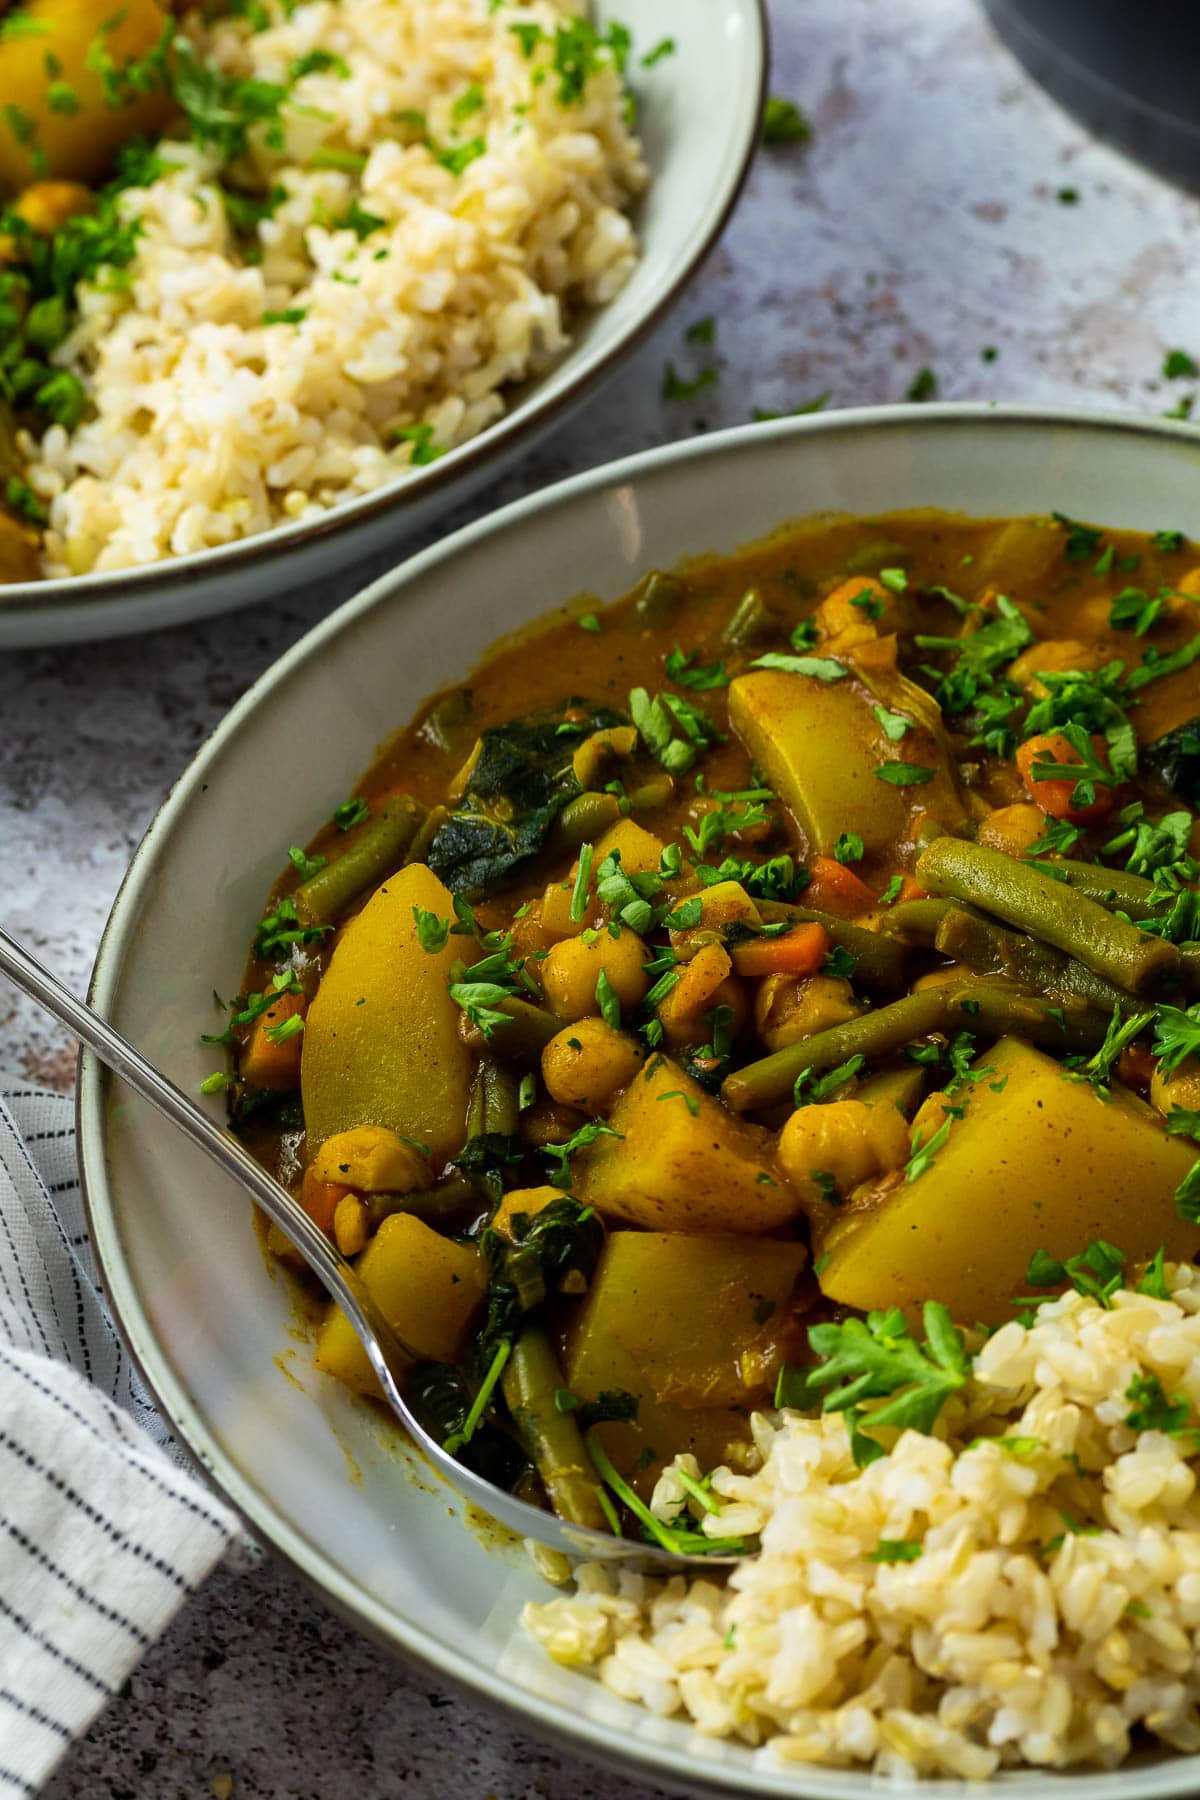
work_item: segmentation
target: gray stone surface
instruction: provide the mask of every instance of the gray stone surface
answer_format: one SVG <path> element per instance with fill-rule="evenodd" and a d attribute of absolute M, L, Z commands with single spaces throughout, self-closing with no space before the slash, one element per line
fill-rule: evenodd
<path fill-rule="evenodd" d="M 762 155 L 725 239 L 676 311 L 564 433 L 470 509 L 472 514 L 566 473 L 650 444 L 746 420 L 752 406 L 793 408 L 827 390 L 832 407 L 903 399 L 919 368 L 932 368 L 942 397 L 1073 403 L 1160 413 L 1190 390 L 1159 379 L 1164 349 L 1179 344 L 1200 355 L 1200 205 L 1097 145 L 1032 87 L 986 27 L 972 0 L 773 0 L 774 91 L 796 97 L 815 124 L 811 147 Z M 188 1800 L 470 1796 L 585 1800 L 615 1783 L 529 1741 L 469 1702 L 445 1696 L 337 1623 L 285 1574 L 268 1564 L 212 1578 L 52 1783 L 49 1800 Z M 170 782 L 244 687 L 328 608 L 330 596 L 299 593 L 223 620 L 122 643 L 11 655 L 0 663 L 0 915 L 82 991 L 106 912 L 131 851 Z M 73 1081 L 73 1054 L 62 1035 L 0 993 L 0 1064 L 64 1089 Z M 715 316 L 722 380 L 696 404 L 660 399 L 664 362 L 695 373 L 706 355 L 683 341 L 688 323 Z"/>

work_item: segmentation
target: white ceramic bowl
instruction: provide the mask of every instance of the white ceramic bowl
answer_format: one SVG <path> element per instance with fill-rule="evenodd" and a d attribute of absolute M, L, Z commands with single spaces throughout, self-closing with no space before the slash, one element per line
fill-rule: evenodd
<path fill-rule="evenodd" d="M 595 0 L 597 23 L 617 17 L 632 30 L 635 49 L 630 71 L 652 181 L 633 214 L 641 243 L 641 260 L 620 296 L 573 326 L 571 348 L 549 373 L 517 389 L 504 416 L 483 433 L 420 471 L 305 523 L 280 526 L 253 538 L 135 570 L 0 586 L 0 649 L 123 635 L 184 622 L 269 598 L 350 567 L 416 531 L 525 453 L 607 376 L 669 306 L 715 242 L 730 212 L 758 144 L 766 75 L 767 43 L 763 0 Z M 643 70 L 636 57 L 666 37 L 674 38 L 676 52 Z"/>
<path fill-rule="evenodd" d="M 377 747 L 435 686 L 462 678 L 492 639 L 581 588 L 612 599 L 644 571 L 708 549 L 729 551 L 794 516 L 830 509 L 866 514 L 926 504 L 983 516 L 1049 511 L 1142 529 L 1179 528 L 1200 540 L 1200 432 L 1156 421 L 969 407 L 909 407 L 761 425 L 660 450 L 578 477 L 470 527 L 387 576 L 311 632 L 243 697 L 176 786 L 138 851 L 104 936 L 92 991 L 95 1004 L 189 1091 L 213 1064 L 196 1039 L 213 1017 L 211 990 L 236 991 L 247 941 L 288 842 L 302 842 L 347 794 Z M 545 1590 L 517 1551 L 489 1546 L 464 1523 L 461 1505 L 334 1381 L 316 1375 L 294 1334 L 287 1289 L 259 1257 L 242 1194 L 84 1057 L 80 1085 L 80 1145 L 96 1250 L 124 1336 L 179 1435 L 256 1530 L 334 1606 L 365 1630 L 584 1753 L 693 1790 L 866 1798 L 876 1785 L 855 1772 L 768 1770 L 742 1746 L 710 1744 L 621 1702 L 584 1676 L 556 1670 L 515 1631 L 520 1602 Z M 1120 1800 L 1196 1792 L 1200 1759 L 1173 1758 L 1119 1774 L 1069 1777 L 1078 1800 Z M 1037 1773 L 1005 1784 L 1041 1796 L 1068 1779 Z"/>

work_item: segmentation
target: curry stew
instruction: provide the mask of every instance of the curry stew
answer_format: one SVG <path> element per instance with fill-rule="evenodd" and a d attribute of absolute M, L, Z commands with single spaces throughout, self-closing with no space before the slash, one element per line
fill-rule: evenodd
<path fill-rule="evenodd" d="M 466 685 L 430 700 L 272 891 L 228 1032 L 236 1072 L 205 1084 L 228 1088 L 233 1122 L 349 1257 L 419 1359 L 405 1377 L 420 1412 L 466 1462 L 574 1521 L 613 1525 L 681 1449 L 710 1468 L 748 1440 L 750 1414 L 807 1362 L 813 1322 L 860 1312 L 900 1333 L 935 1299 L 963 1326 L 995 1327 L 1030 1285 L 1051 1288 L 1074 1269 L 1193 1256 L 1200 1242 L 1200 929 L 1196 893 L 1200 783 L 1200 559 L 1179 532 L 1103 532 L 1063 519 L 987 522 L 910 513 L 877 521 L 817 520 L 738 556 L 647 575 L 629 597 L 591 613 L 574 606 L 488 657 Z M 369 1396 L 374 1378 L 344 1317 L 331 1309 L 317 1330 L 317 1366 Z"/>

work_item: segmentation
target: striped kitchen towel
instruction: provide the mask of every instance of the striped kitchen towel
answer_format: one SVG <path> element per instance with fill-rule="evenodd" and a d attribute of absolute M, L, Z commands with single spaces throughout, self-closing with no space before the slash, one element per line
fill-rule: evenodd
<path fill-rule="evenodd" d="M 0 1076 L 0 1800 L 35 1794 L 72 1741 L 82 1733 L 238 1533 L 237 1519 L 186 1469 L 115 1332 L 96 1279 L 79 1191 L 71 1100 Z"/>

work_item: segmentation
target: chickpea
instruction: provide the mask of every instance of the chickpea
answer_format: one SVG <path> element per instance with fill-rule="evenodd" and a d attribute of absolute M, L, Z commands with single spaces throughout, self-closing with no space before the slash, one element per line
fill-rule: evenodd
<path fill-rule="evenodd" d="M 378 1125 L 362 1125 L 332 1136 L 322 1144 L 313 1159 L 311 1170 L 315 1180 L 352 1188 L 361 1193 L 425 1191 L 433 1184 L 429 1160 L 389 1128 Z"/>
<path fill-rule="evenodd" d="M 14 203 L 12 210 L 38 235 L 51 236 L 70 218 L 94 210 L 95 196 L 89 188 L 77 182 L 61 180 L 44 180 L 31 183 Z"/>
<path fill-rule="evenodd" d="M 648 958 L 647 948 L 639 935 L 623 929 L 615 939 L 606 930 L 590 942 L 581 937 L 568 938 L 552 946 L 541 968 L 544 995 L 550 1010 L 565 1021 L 601 1015 L 596 993 L 598 978 L 603 971 L 623 1010 L 637 1007 L 649 988 L 649 980 L 642 965 Z"/>
<path fill-rule="evenodd" d="M 642 1065 L 643 1051 L 634 1039 L 597 1018 L 582 1018 L 553 1038 L 542 1053 L 541 1069 L 545 1086 L 554 1101 L 579 1108 L 590 1114 L 606 1112 L 616 1092 L 629 1083 Z"/>
<path fill-rule="evenodd" d="M 887 1101 L 875 1105 L 852 1099 L 802 1107 L 789 1118 L 781 1134 L 778 1154 L 781 1167 L 808 1211 L 823 1215 L 829 1206 L 828 1184 L 817 1179 L 822 1175 L 832 1178 L 834 1196 L 844 1199 L 855 1187 L 903 1165 L 909 1154 L 908 1125 L 895 1105 Z"/>
<path fill-rule="evenodd" d="M 856 1016 L 858 1010 L 850 983 L 844 979 L 818 975 L 807 978 L 789 974 L 775 974 L 764 978 L 758 985 L 755 1001 L 755 1023 L 758 1035 L 770 1051 L 778 1050 L 834 1025 L 843 1023 Z"/>
<path fill-rule="evenodd" d="M 1001 807 L 990 813 L 981 823 L 978 834 L 978 842 L 1012 856 L 1021 856 L 1043 833 L 1046 821 L 1041 809 L 1029 801 Z"/>
<path fill-rule="evenodd" d="M 1089 670 L 1099 668 L 1106 659 L 1103 646 L 1095 643 L 1087 644 L 1079 640 L 1047 640 L 1031 645 L 1014 660 L 1007 671 L 1008 678 L 1019 685 L 1027 688 L 1037 697 L 1044 698 L 1048 690 L 1036 679 L 1039 671 L 1063 672 L 1074 669 Z"/>
<path fill-rule="evenodd" d="M 1150 1085 L 1150 1099 L 1155 1108 L 1164 1116 L 1168 1116 L 1174 1107 L 1200 1111 L 1200 1059 L 1190 1055 L 1173 1071 L 1165 1074 L 1160 1063 L 1156 1066 Z"/>
<path fill-rule="evenodd" d="M 548 1099 L 539 1099 L 520 1114 L 520 1133 L 535 1148 L 564 1143 L 586 1122 L 587 1115 L 580 1110 Z"/>
<path fill-rule="evenodd" d="M 839 638 L 848 633 L 853 634 L 854 641 L 862 642 L 903 629 L 906 615 L 912 608 L 874 577 L 853 577 L 837 585 L 820 603 L 815 615 L 823 636 L 829 638 Z"/>
<path fill-rule="evenodd" d="M 334 1214 L 333 1227 L 334 1239 L 342 1255 L 348 1257 L 355 1256 L 365 1248 L 369 1238 L 369 1219 L 366 1206 L 360 1195 L 348 1194 L 338 1204 Z"/>

